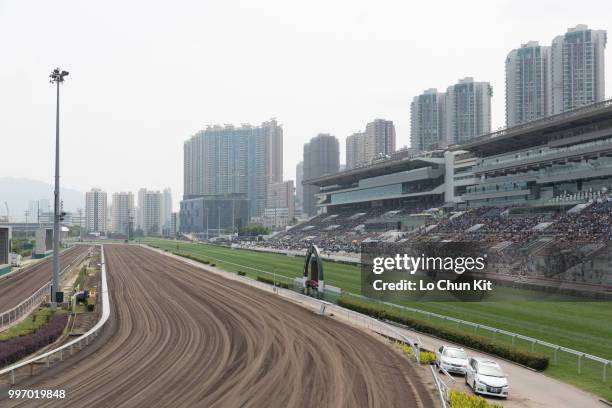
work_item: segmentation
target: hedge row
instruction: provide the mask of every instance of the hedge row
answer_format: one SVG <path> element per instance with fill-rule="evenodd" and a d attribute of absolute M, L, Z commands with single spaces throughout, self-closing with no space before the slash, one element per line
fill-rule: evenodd
<path fill-rule="evenodd" d="M 211 261 L 205 260 L 194 255 L 188 254 L 185 253 L 172 251 L 173 254 L 176 255 L 196 261 L 207 265 L 211 263 L 209 262 Z M 214 266 L 214 264 L 210 265 L 213 266 Z"/>
<path fill-rule="evenodd" d="M 48 323 L 35 332 L 27 335 L 12 338 L 6 341 L 0 342 L 0 367 L 16 362 L 35 352 L 45 346 L 52 343 L 62 334 L 67 323 L 68 314 L 62 314 L 60 315 L 55 315 L 50 318 Z"/>
<path fill-rule="evenodd" d="M 287 289 L 289 288 L 289 285 L 287 283 L 276 281 L 276 282 L 271 279 L 260 276 L 257 276 L 257 281 L 258 281 L 272 285 L 275 285 L 282 288 Z"/>
<path fill-rule="evenodd" d="M 524 350 L 520 350 L 508 345 L 494 341 L 488 338 L 470 333 L 466 331 L 433 324 L 425 320 L 418 319 L 404 315 L 394 310 L 386 310 L 382 307 L 373 305 L 362 301 L 348 298 L 341 298 L 337 301 L 339 305 L 379 319 L 386 319 L 412 328 L 421 332 L 431 334 L 449 341 L 456 343 L 507 359 L 540 371 L 547 368 L 549 361 L 548 357 L 540 354 Z"/>
<path fill-rule="evenodd" d="M 481 396 L 471 395 L 467 394 L 467 393 L 454 390 L 450 390 L 450 398 L 451 408 L 503 408 L 503 405 L 493 402 L 489 402 Z"/>

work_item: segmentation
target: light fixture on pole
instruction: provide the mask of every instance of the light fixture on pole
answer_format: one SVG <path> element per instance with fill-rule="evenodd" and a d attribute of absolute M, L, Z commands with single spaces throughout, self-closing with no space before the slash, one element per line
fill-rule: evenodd
<path fill-rule="evenodd" d="M 60 96 L 60 85 L 69 74 L 68 72 L 55 68 L 50 75 L 50 82 L 56 84 L 56 140 L 55 163 L 55 177 L 54 200 L 54 215 L 53 238 L 53 269 L 51 293 L 51 303 L 54 307 L 58 303 L 63 302 L 63 292 L 60 291 L 59 282 L 60 258 L 59 260 L 60 232 L 60 220 L 61 216 L 60 201 L 59 166 L 59 118 Z"/>

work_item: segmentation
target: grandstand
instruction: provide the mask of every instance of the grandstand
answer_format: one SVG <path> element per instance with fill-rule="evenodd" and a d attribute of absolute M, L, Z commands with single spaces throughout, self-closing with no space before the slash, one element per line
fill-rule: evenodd
<path fill-rule="evenodd" d="M 499 264 L 498 273 L 538 276 L 577 282 L 612 283 L 612 275 L 603 261 L 612 255 L 612 126 L 612 99 L 487 135 L 448 149 L 413 155 L 406 154 L 370 165 L 320 177 L 302 182 L 319 187 L 318 201 L 319 215 L 276 236 L 260 245 L 284 249 L 304 249 L 312 240 L 326 252 L 358 253 L 364 240 L 399 241 L 421 240 L 434 241 L 485 241 Z"/>

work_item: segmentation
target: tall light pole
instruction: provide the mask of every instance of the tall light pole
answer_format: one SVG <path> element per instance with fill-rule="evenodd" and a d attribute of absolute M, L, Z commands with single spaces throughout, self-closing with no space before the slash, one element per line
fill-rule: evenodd
<path fill-rule="evenodd" d="M 57 302 L 63 302 L 63 294 L 60 290 L 59 274 L 60 268 L 60 260 L 59 256 L 60 248 L 60 220 L 61 216 L 60 203 L 59 165 L 59 128 L 60 88 L 60 84 L 64 81 L 64 77 L 70 74 L 66 71 L 62 71 L 58 68 L 55 68 L 50 75 L 50 82 L 56 84 L 56 139 L 55 162 L 55 178 L 54 201 L 54 217 L 53 240 L 53 269 L 51 295 L 51 302 L 52 306 L 56 306 Z"/>

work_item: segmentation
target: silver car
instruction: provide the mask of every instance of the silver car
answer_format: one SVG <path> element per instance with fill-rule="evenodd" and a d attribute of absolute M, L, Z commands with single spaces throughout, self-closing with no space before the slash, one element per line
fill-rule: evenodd
<path fill-rule="evenodd" d="M 465 375 L 468 362 L 468 358 L 466 353 L 463 348 L 447 346 L 441 346 L 436 352 L 436 365 L 449 373 L 453 373 Z"/>
<path fill-rule="evenodd" d="M 471 387 L 476 394 L 482 394 L 506 398 L 508 397 L 509 387 L 507 377 L 497 362 L 491 360 L 480 358 L 470 358 L 469 361 L 465 378 L 466 383 Z"/>

